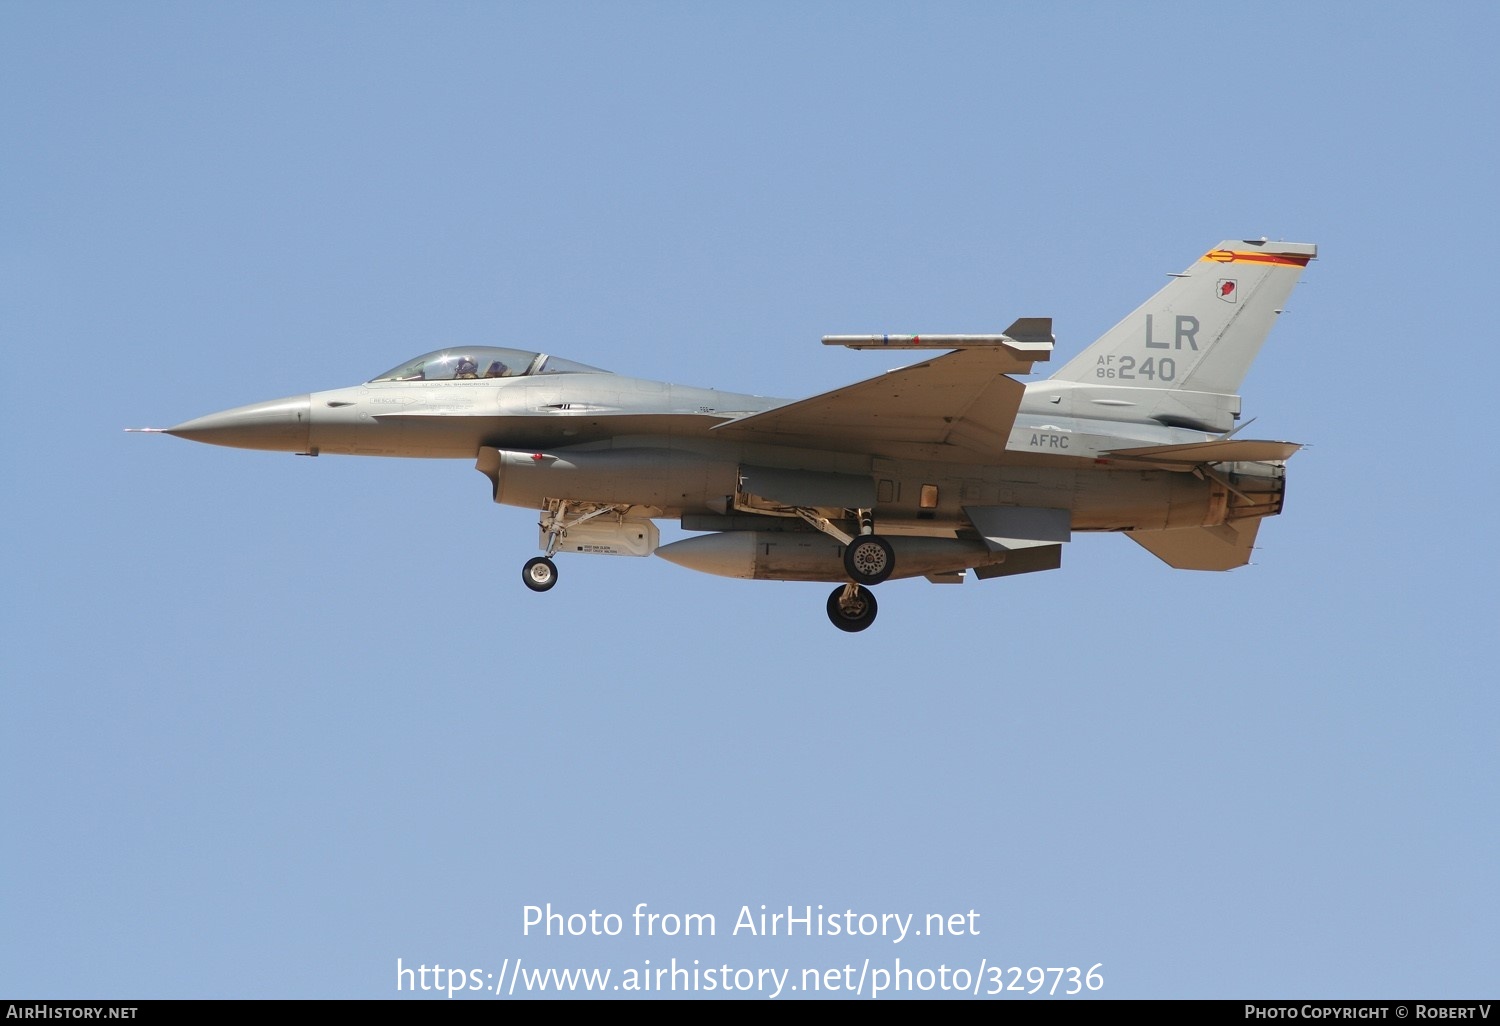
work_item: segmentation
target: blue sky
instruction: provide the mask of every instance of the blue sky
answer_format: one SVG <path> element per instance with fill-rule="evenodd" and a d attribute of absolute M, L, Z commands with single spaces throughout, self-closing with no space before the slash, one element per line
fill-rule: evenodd
<path fill-rule="evenodd" d="M 13 370 L 3 410 L 7 533 L 0 758 L 0 992 L 15 997 L 393 997 L 402 965 L 643 968 L 676 960 L 738 968 L 1102 966 L 1103 997 L 1469 997 L 1493 994 L 1500 917 L 1493 458 L 1484 447 L 1494 386 L 1496 9 L 1493 5 L 803 4 L 19 4 L 0 6 L 0 328 Z M 420 352 L 457 342 L 541 349 L 636 376 L 795 398 L 880 373 L 890 356 L 824 349 L 822 333 L 998 330 L 1018 316 L 1052 315 L 1065 360 L 1220 239 L 1267 235 L 1321 246 L 1244 388 L 1252 435 L 1309 443 L 1291 462 L 1286 513 L 1263 528 L 1254 565 L 1228 574 L 1175 573 L 1123 538 L 1081 536 L 1056 573 L 936 589 L 919 580 L 882 586 L 880 623 L 860 636 L 829 628 L 823 586 L 723 581 L 652 559 L 569 559 L 557 590 L 537 597 L 516 579 L 536 540 L 533 514 L 495 505 L 467 462 L 292 458 L 121 433 L 251 402 L 359 382 Z M 977 937 L 733 937 L 738 911 L 763 905 L 883 914 L 979 912 Z M 627 914 L 643 901 L 654 911 L 715 915 L 715 938 L 541 937 L 522 933 L 526 905 Z"/>

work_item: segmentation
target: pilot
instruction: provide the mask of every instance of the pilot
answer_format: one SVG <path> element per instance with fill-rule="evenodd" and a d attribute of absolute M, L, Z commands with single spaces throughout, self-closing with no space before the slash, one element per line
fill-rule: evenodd
<path fill-rule="evenodd" d="M 492 361 L 485 372 L 484 378 L 498 378 L 506 376 L 508 369 L 506 365 L 501 361 L 497 359 Z"/>
<path fill-rule="evenodd" d="M 470 379 L 477 378 L 477 364 L 470 356 L 464 355 L 459 357 L 456 369 L 455 377 L 461 379 L 467 378 Z"/>

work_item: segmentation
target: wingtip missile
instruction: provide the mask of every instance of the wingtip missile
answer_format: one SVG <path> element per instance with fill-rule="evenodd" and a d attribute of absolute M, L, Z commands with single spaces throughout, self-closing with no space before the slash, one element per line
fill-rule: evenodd
<path fill-rule="evenodd" d="M 872 349 L 924 349 L 943 350 L 989 348 L 1005 348 L 1034 360 L 1047 360 L 1055 343 L 1051 317 L 1019 318 L 1002 333 L 988 334 L 894 334 L 830 335 L 822 337 L 822 344 L 859 350 Z"/>

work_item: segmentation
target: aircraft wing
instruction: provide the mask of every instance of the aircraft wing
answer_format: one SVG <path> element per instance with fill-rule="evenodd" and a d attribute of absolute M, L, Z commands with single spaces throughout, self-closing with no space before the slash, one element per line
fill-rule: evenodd
<path fill-rule="evenodd" d="M 1047 357 L 1045 352 L 1017 352 L 1007 347 L 966 348 L 803 400 L 718 425 L 713 432 L 737 439 L 865 452 L 872 442 L 922 443 L 953 446 L 986 457 L 1003 451 L 1026 386 L 1007 374 L 1028 373 L 1034 360 Z"/>

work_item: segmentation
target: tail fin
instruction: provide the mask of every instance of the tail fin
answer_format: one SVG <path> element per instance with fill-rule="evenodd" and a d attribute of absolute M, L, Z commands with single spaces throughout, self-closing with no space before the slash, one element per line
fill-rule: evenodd
<path fill-rule="evenodd" d="M 1316 245 L 1248 240 L 1222 242 L 1052 376 L 1052 380 L 1141 389 L 1163 389 L 1235 395 L 1285 301 L 1308 262 L 1316 257 Z"/>

